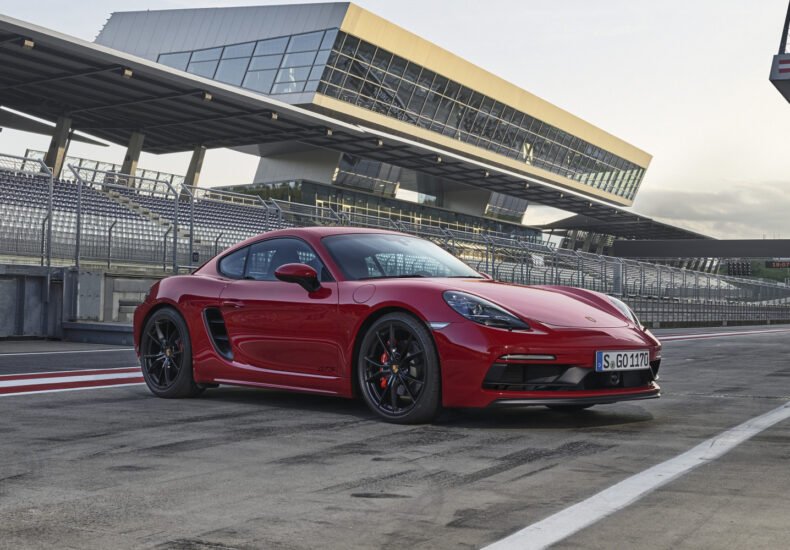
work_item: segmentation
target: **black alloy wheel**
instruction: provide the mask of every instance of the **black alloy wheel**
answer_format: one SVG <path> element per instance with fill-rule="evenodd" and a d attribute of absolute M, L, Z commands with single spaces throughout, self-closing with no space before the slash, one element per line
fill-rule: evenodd
<path fill-rule="evenodd" d="M 430 422 L 440 411 L 440 380 L 439 365 L 434 344 L 428 329 L 416 319 L 406 313 L 392 313 L 379 318 L 367 331 L 361 344 L 357 369 L 359 385 L 366 403 L 372 411 L 387 421 L 406 424 Z"/>
<path fill-rule="evenodd" d="M 184 321 L 176 311 L 170 308 L 164 308 L 156 311 L 148 320 L 141 335 L 141 365 L 144 378 L 151 392 L 157 396 L 166 398 L 191 397 L 199 394 L 204 390 L 194 382 L 192 370 L 191 344 L 187 327 Z"/>

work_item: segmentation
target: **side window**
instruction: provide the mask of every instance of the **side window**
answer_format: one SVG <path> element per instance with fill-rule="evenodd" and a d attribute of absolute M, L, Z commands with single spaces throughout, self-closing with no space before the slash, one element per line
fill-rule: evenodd
<path fill-rule="evenodd" d="M 219 263 L 219 270 L 221 274 L 227 277 L 237 279 L 241 279 L 244 275 L 249 247 L 245 247 L 221 259 Z"/>
<path fill-rule="evenodd" d="M 298 239 L 288 238 L 280 238 L 263 241 L 251 246 L 248 262 L 245 273 L 246 278 L 264 281 L 276 281 L 275 272 L 280 266 L 291 263 L 301 263 L 309 265 L 315 269 L 319 275 L 319 280 L 328 282 L 331 278 L 320 260 L 308 244 Z"/>

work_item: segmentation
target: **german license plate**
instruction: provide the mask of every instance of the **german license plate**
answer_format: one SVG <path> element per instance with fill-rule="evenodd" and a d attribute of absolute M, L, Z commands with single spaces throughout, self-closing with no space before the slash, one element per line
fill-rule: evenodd
<path fill-rule="evenodd" d="M 595 370 L 598 372 L 606 372 L 648 369 L 650 366 L 649 350 L 631 350 L 629 351 L 600 351 L 596 352 L 596 357 Z"/>

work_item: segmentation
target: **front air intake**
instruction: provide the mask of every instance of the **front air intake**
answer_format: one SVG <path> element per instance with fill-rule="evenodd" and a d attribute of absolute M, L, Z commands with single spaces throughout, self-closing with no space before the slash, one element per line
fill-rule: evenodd
<path fill-rule="evenodd" d="M 508 363 L 496 362 L 489 369 L 483 382 L 483 389 L 503 391 L 574 391 L 640 387 L 648 385 L 654 378 L 653 370 L 623 371 L 613 378 L 611 373 L 595 372 L 593 368 L 558 364 Z M 657 371 L 657 365 L 650 365 Z"/>
<path fill-rule="evenodd" d="M 230 342 L 224 319 L 219 309 L 215 308 L 207 308 L 204 313 L 208 333 L 217 352 L 225 358 L 229 360 L 233 360 L 233 355 L 231 349 Z"/>

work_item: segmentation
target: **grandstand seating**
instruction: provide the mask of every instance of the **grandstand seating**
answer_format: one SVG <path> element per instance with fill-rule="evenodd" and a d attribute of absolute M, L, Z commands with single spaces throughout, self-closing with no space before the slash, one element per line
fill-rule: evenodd
<path fill-rule="evenodd" d="M 54 256 L 72 257 L 75 243 L 78 203 L 81 199 L 82 209 L 83 244 L 85 257 L 106 258 L 110 235 L 110 227 L 113 226 L 112 240 L 127 243 L 136 241 L 136 246 L 116 246 L 116 252 L 126 249 L 128 261 L 141 260 L 150 255 L 150 249 L 160 246 L 162 230 L 144 218 L 88 186 L 84 186 L 80 200 L 78 187 L 73 181 L 53 180 L 53 193 L 52 245 Z M 13 242 L 14 246 L 4 247 L 17 254 L 29 253 L 40 254 L 42 250 L 49 192 L 49 176 L 24 173 L 0 172 L 0 239 L 7 243 Z"/>
<path fill-rule="evenodd" d="M 191 223 L 194 228 L 195 240 L 199 242 L 212 242 L 221 236 L 221 242 L 227 245 L 260 233 L 285 226 L 263 201 L 258 205 L 239 203 L 222 199 L 231 194 L 219 192 L 213 192 L 190 200 L 189 194 L 183 193 L 178 200 L 178 224 L 182 234 L 187 237 Z M 129 201 L 123 201 L 126 206 L 136 205 L 171 223 L 176 219 L 175 195 L 166 189 L 161 189 L 155 192 L 137 189 L 121 185 L 104 185 L 110 196 L 122 196 Z"/>

